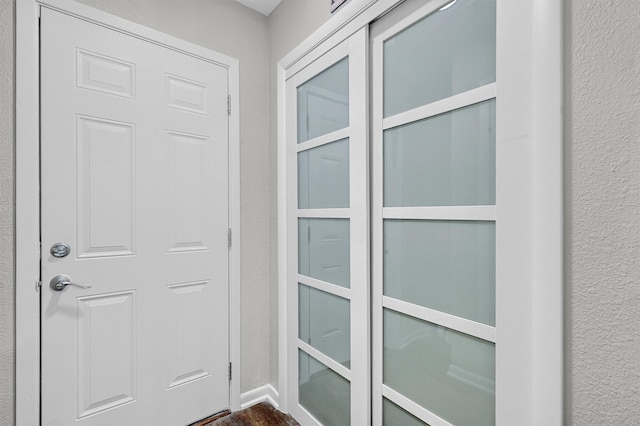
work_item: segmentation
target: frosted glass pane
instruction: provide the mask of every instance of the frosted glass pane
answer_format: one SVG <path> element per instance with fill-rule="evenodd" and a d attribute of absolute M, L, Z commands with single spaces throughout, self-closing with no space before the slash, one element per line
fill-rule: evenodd
<path fill-rule="evenodd" d="M 349 126 L 349 62 L 347 57 L 301 85 L 297 90 L 297 106 L 298 142 L 303 142 Z"/>
<path fill-rule="evenodd" d="M 350 368 L 350 301 L 331 294 L 299 283 L 299 339 L 303 341 L 346 367 Z"/>
<path fill-rule="evenodd" d="M 384 220 L 384 295 L 489 325 L 495 326 L 495 222 L 490 222 L 399 220 Z"/>
<path fill-rule="evenodd" d="M 331 219 L 299 218 L 298 223 L 298 270 L 300 274 L 345 287 L 350 287 L 350 228 L 348 219 Z"/>
<path fill-rule="evenodd" d="M 454 111 L 384 131 L 384 205 L 389 207 L 402 206 L 447 206 L 470 205 L 494 205 L 495 199 L 495 99 Z"/>
<path fill-rule="evenodd" d="M 383 397 L 383 426 L 429 426 L 427 423 L 423 422 L 414 416 Z"/>
<path fill-rule="evenodd" d="M 324 145 L 298 153 L 298 208 L 302 209 L 315 208 L 349 208 L 349 139 L 344 139 L 339 141 Z"/>
<path fill-rule="evenodd" d="M 495 348 L 494 344 L 390 310 L 384 309 L 384 329 L 383 380 L 386 385 L 451 423 L 457 426 L 495 426 Z"/>
<path fill-rule="evenodd" d="M 321 423 L 325 426 L 350 426 L 350 382 L 304 352 L 299 349 L 299 403 Z"/>
<path fill-rule="evenodd" d="M 491 83 L 496 81 L 496 0 L 457 0 L 450 8 L 435 12 L 384 42 L 384 116 L 389 116 Z"/>

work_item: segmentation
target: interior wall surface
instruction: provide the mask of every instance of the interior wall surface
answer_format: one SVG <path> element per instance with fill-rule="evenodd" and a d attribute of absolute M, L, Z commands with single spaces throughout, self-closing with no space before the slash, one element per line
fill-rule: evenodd
<path fill-rule="evenodd" d="M 0 425 L 14 425 L 14 412 L 15 318 L 14 314 L 15 302 L 15 187 L 15 128 L 14 124 L 15 110 L 15 65 L 14 20 L 15 0 L 0 0 L 0 254 L 0 324 Z"/>
<path fill-rule="evenodd" d="M 640 415 L 640 101 L 640 2 L 633 0 L 564 0 L 565 119 L 565 384 L 565 424 L 633 425 Z M 242 344 L 243 392 L 270 381 L 277 384 L 277 295 L 276 62 L 329 18 L 326 0 L 284 0 L 268 19 L 227 0 L 135 0 L 82 0 L 88 4 L 240 59 L 241 66 L 242 258 Z M 15 178 L 14 86 L 15 78 L 15 0 L 0 0 L 0 251 L 0 382 L 0 425 L 14 425 L 14 394 Z"/>
<path fill-rule="evenodd" d="M 566 382 L 565 423 L 577 425 L 637 425 L 640 418 L 640 48 L 640 2 L 633 0 L 565 0 L 564 26 L 565 44 L 565 306 L 566 313 L 565 334 L 565 378 Z"/>
<path fill-rule="evenodd" d="M 270 175 L 269 179 L 270 189 L 269 231 L 270 239 L 270 263 L 271 267 L 270 282 L 270 332 L 271 336 L 270 359 L 270 382 L 277 390 L 279 377 L 278 360 L 279 349 L 278 334 L 278 268 L 277 185 L 277 66 L 279 61 L 329 19 L 332 15 L 329 8 L 329 1 L 309 0 L 283 0 L 279 5 L 269 16 L 269 44 L 270 48 L 269 63 L 269 109 L 270 113 L 269 152 Z"/>

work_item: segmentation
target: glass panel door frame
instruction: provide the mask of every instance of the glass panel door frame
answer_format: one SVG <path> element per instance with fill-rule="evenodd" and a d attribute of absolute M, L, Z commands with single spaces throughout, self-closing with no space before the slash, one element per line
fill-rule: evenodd
<path fill-rule="evenodd" d="M 371 93 L 372 193 L 371 222 L 372 244 L 372 394 L 373 424 L 383 424 L 383 398 L 416 418 L 432 426 L 453 426 L 451 423 L 383 383 L 385 312 L 403 315 L 415 322 L 419 321 L 447 332 L 468 336 L 490 344 L 496 344 L 496 327 L 467 319 L 462 317 L 384 295 L 385 232 L 385 224 L 408 220 L 423 224 L 432 223 L 491 223 L 496 224 L 496 205 L 441 205 L 431 206 L 385 207 L 384 162 L 384 135 L 386 131 L 436 118 L 466 108 L 488 102 L 495 102 L 497 83 L 493 82 L 415 107 L 388 116 L 384 115 L 384 50 L 385 42 L 403 32 L 408 28 L 445 8 L 453 0 L 438 0 L 429 2 L 408 1 L 372 25 L 370 45 L 371 53 Z"/>
<path fill-rule="evenodd" d="M 497 173 L 495 218 L 501 223 L 496 235 L 496 250 L 501 258 L 496 265 L 497 296 L 496 317 L 496 424 L 500 426 L 518 425 L 562 424 L 563 418 L 563 153 L 562 88 L 563 74 L 562 3 L 555 0 L 497 0 L 497 20 L 496 97 L 500 99 L 497 109 L 496 127 Z M 298 319 L 289 311 L 289 272 L 298 265 L 291 262 L 289 246 L 297 241 L 290 234 L 290 182 L 296 170 L 290 166 L 289 135 L 290 117 L 287 80 L 355 33 L 378 19 L 400 4 L 420 3 L 417 9 L 425 4 L 425 0 L 353 0 L 278 63 L 278 298 L 279 310 L 278 403 L 281 410 L 293 412 L 297 400 L 292 395 L 289 344 L 290 324 Z M 367 334 L 360 344 L 366 346 Z"/>
<path fill-rule="evenodd" d="M 368 28 L 364 27 L 329 51 L 308 59 L 307 65 L 286 79 L 286 124 L 287 144 L 286 148 L 287 194 L 287 282 L 286 286 L 287 334 L 286 356 L 287 360 L 287 395 L 289 412 L 303 424 L 321 424 L 299 402 L 299 354 L 308 355 L 334 373 L 350 382 L 351 412 L 351 425 L 370 424 L 370 398 L 369 309 L 369 219 L 368 104 L 368 67 L 367 58 Z M 349 126 L 321 134 L 298 143 L 298 87 L 346 58 L 348 59 L 349 81 Z M 348 138 L 349 150 L 349 207 L 333 208 L 298 208 L 298 154 Z M 349 250 L 350 276 L 348 289 L 339 283 L 330 283 L 314 277 L 301 275 L 298 270 L 298 220 L 313 219 L 349 219 L 350 246 Z M 313 346 L 299 339 L 299 284 L 350 301 L 350 363 L 348 367 L 336 361 Z"/>

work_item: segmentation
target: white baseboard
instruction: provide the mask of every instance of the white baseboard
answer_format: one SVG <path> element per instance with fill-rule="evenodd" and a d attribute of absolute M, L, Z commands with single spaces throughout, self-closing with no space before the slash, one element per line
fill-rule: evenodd
<path fill-rule="evenodd" d="M 240 395 L 240 408 L 244 409 L 265 401 L 271 404 L 274 408 L 278 409 L 279 405 L 279 393 L 274 387 L 269 384 L 266 384 L 246 392 Z"/>

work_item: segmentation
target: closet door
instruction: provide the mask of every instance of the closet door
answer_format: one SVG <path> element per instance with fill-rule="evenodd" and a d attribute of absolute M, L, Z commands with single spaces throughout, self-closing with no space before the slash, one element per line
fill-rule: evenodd
<path fill-rule="evenodd" d="M 286 82 L 287 135 L 288 215 L 287 231 L 288 241 L 288 343 L 289 411 L 304 425 L 322 424 L 327 426 L 364 425 L 370 423 L 369 350 L 368 326 L 369 308 L 368 185 L 367 114 L 367 54 L 368 32 L 366 27 L 290 76 Z"/>
<path fill-rule="evenodd" d="M 372 88 L 373 193 L 372 207 L 373 263 L 373 424 L 398 425 L 421 425 L 490 426 L 495 424 L 496 262 L 496 147 L 495 128 L 496 90 L 496 0 L 409 1 L 372 25 Z"/>

